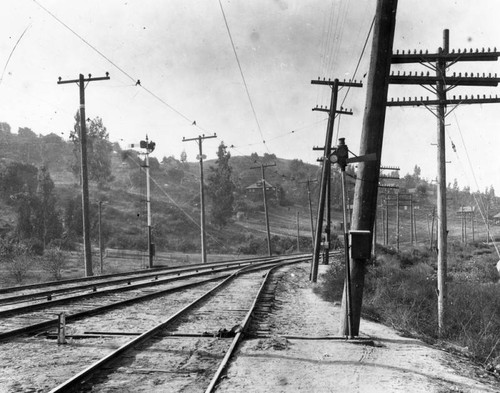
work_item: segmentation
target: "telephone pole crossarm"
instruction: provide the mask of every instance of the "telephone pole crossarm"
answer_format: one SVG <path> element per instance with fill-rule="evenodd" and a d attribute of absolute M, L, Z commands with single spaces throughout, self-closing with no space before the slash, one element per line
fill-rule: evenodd
<path fill-rule="evenodd" d="M 92 78 L 90 74 L 88 78 L 79 79 L 69 80 L 62 80 L 62 78 L 60 76 L 58 79 L 57 84 L 62 84 L 77 83 L 77 84 L 81 82 L 81 81 L 86 82 L 97 81 L 106 80 L 110 80 L 109 73 L 106 72 L 106 76 L 104 77 L 96 77 Z"/>
<path fill-rule="evenodd" d="M 363 85 L 361 82 L 353 81 L 342 81 L 338 80 L 338 86 L 341 87 L 363 87 Z M 328 80 L 320 80 L 318 77 L 318 80 L 311 80 L 311 84 L 320 85 L 325 85 L 332 86 L 334 85 L 334 81 Z"/>
<path fill-rule="evenodd" d="M 336 109 L 335 114 L 342 114 L 349 115 L 353 115 L 353 114 L 352 110 L 346 110 L 340 109 L 342 110 L 337 110 Z M 316 106 L 316 107 L 311 110 L 313 111 L 317 111 L 330 113 L 330 109 L 325 107 L 325 108 L 320 107 Z"/>
<path fill-rule="evenodd" d="M 460 105 L 479 104 L 496 103 L 500 103 L 500 98 L 496 96 L 495 97 L 477 96 L 475 99 L 472 95 L 469 99 L 469 96 L 460 97 L 453 96 L 453 98 L 444 100 L 433 99 L 423 99 L 419 100 L 409 98 L 407 101 L 404 97 L 401 101 L 397 98 L 396 102 L 393 98 L 385 104 L 389 107 L 402 106 L 426 106 L 449 105 Z"/>
<path fill-rule="evenodd" d="M 494 51 L 490 51 L 490 47 L 486 52 L 483 47 L 481 52 L 477 48 L 476 51 L 468 51 L 464 50 L 464 52 L 452 50 L 451 53 L 444 54 L 442 53 L 422 53 L 422 51 L 418 52 L 404 54 L 404 50 L 401 54 L 397 50 L 396 54 L 392 54 L 392 64 L 426 63 L 434 63 L 440 60 L 443 60 L 447 62 L 470 61 L 497 61 L 500 56 L 500 52 L 497 52 L 495 47 Z"/>
<path fill-rule="evenodd" d="M 490 76 L 456 75 L 440 77 L 433 75 L 413 75 L 411 73 L 400 75 L 391 74 L 388 80 L 390 84 L 417 85 L 435 85 L 439 82 L 443 82 L 448 86 L 484 86 L 497 87 L 500 80 L 496 75 L 494 77 Z"/>

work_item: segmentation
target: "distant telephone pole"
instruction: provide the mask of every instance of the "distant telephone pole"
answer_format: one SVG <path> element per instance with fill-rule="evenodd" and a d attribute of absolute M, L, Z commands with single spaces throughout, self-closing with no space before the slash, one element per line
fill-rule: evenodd
<path fill-rule="evenodd" d="M 304 182 L 299 182 L 301 183 L 305 183 L 307 186 L 308 201 L 309 205 L 310 218 L 310 222 L 312 238 L 312 247 L 314 247 L 315 235 L 314 229 L 313 214 L 311 196 L 310 183 L 314 182 L 318 182 L 317 181 L 316 179 L 312 180 L 309 179 Z"/>
<path fill-rule="evenodd" d="M 202 263 L 207 263 L 207 256 L 205 234 L 205 214 L 204 185 L 203 162 L 204 157 L 203 154 L 202 144 L 205 139 L 216 138 L 217 136 L 214 132 L 214 135 L 208 136 L 202 135 L 195 138 L 188 138 L 190 139 L 183 138 L 182 142 L 195 141 L 198 143 L 199 149 L 199 153 L 198 157 L 200 166 L 200 190 L 201 222 L 201 243 L 202 259 Z"/>
<path fill-rule="evenodd" d="M 81 166 L 82 194 L 83 237 L 85 262 L 85 276 L 93 276 L 92 257 L 91 251 L 90 232 L 89 203 L 88 175 L 87 160 L 87 141 L 85 107 L 85 92 L 86 82 L 105 80 L 110 80 L 109 73 L 106 72 L 106 76 L 102 77 L 92 78 L 90 73 L 87 79 L 81 74 L 79 74 L 79 79 L 63 81 L 61 77 L 59 77 L 57 84 L 62 84 L 75 83 L 79 86 L 80 98 L 80 134 Z"/>
<path fill-rule="evenodd" d="M 258 166 L 249 167 L 252 169 L 261 169 L 263 198 L 265 214 L 266 228 L 267 235 L 268 253 L 269 256 L 272 256 L 272 246 L 270 232 L 269 219 L 267 202 L 266 189 L 265 172 L 265 168 L 269 167 L 276 166 L 276 163 L 270 164 L 264 164 L 262 163 Z"/>
<path fill-rule="evenodd" d="M 432 99 L 420 97 L 387 102 L 387 106 L 424 106 L 437 117 L 437 159 L 438 185 L 437 200 L 438 278 L 438 328 L 440 336 L 445 332 L 445 318 L 447 299 L 447 238 L 446 185 L 445 118 L 460 105 L 469 104 L 500 103 L 500 98 L 496 97 L 477 96 L 476 98 L 465 95 L 451 98 L 446 97 L 448 92 L 458 86 L 498 86 L 500 79 L 495 75 L 482 75 L 470 73 L 455 73 L 447 76 L 447 69 L 458 62 L 471 61 L 497 61 L 500 56 L 500 52 L 488 50 L 456 50 L 449 51 L 449 29 L 444 29 L 443 34 L 443 47 L 438 48 L 436 53 L 413 52 L 392 54 L 392 64 L 422 64 L 434 71 L 435 75 L 420 73 L 393 73 L 388 77 L 391 84 L 420 85 L 436 94 L 436 98 Z M 447 112 L 447 105 L 454 105 L 451 110 Z M 428 107 L 436 107 L 435 112 Z"/>

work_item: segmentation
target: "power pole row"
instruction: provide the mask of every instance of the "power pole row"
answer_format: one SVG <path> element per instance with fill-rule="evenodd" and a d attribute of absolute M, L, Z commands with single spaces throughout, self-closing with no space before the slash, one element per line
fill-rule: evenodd
<path fill-rule="evenodd" d="M 388 237 L 389 229 L 388 231 L 389 223 L 389 207 L 396 207 L 396 247 L 399 252 L 400 246 L 400 207 L 405 206 L 410 208 L 410 242 L 412 247 L 416 238 L 415 222 L 413 210 L 414 207 L 412 194 L 406 193 L 401 193 L 397 192 L 396 194 L 392 194 L 386 193 L 382 194 L 384 198 L 383 201 L 383 205 L 385 213 L 384 216 L 384 244 L 387 245 L 389 236 Z"/>
<path fill-rule="evenodd" d="M 328 112 L 329 115 L 325 143 L 323 150 L 322 170 L 320 182 L 320 192 L 318 206 L 318 211 L 315 234 L 314 251 L 311 266 L 310 279 L 313 283 L 317 281 L 318 269 L 321 247 L 321 243 L 322 227 L 323 223 L 325 206 L 327 201 L 328 188 L 331 171 L 331 164 L 329 160 L 332 153 L 332 144 L 334 124 L 336 115 L 345 114 L 352 115 L 352 111 L 348 111 L 343 108 L 337 109 L 337 105 L 338 91 L 340 87 L 362 87 L 362 83 L 353 81 L 325 80 L 312 80 L 310 84 L 326 85 L 331 87 L 332 91 L 330 105 L 330 109 L 319 107 L 313 108 L 313 111 L 317 111 Z M 330 242 L 329 237 L 326 242 Z"/>
<path fill-rule="evenodd" d="M 435 75 L 413 73 L 393 74 L 389 75 L 389 84 L 420 85 L 436 94 L 436 99 L 425 98 L 391 101 L 387 102 L 387 106 L 424 106 L 437 117 L 437 138 L 438 183 L 437 204 L 438 238 L 438 322 L 439 335 L 443 335 L 445 331 L 445 313 L 447 298 L 446 278 L 447 274 L 447 224 L 446 201 L 446 168 L 445 139 L 445 118 L 460 105 L 469 104 L 500 103 L 500 98 L 482 97 L 455 96 L 451 99 L 447 98 L 447 92 L 459 86 L 498 86 L 500 80 L 497 76 L 462 73 L 447 75 L 447 69 L 458 62 L 471 61 L 497 61 L 500 53 L 495 50 L 481 51 L 454 50 L 450 52 L 449 45 L 449 30 L 445 29 L 443 33 L 443 47 L 438 48 L 437 53 L 419 53 L 392 53 L 392 64 L 422 64 L 435 71 Z M 447 111 L 447 105 L 455 105 L 451 110 Z M 436 107 L 435 112 L 428 107 Z"/>
<path fill-rule="evenodd" d="M 62 84 L 75 83 L 79 86 L 80 100 L 80 135 L 81 169 L 82 191 L 83 240 L 84 247 L 85 267 L 85 277 L 93 276 L 92 256 L 91 252 L 90 229 L 89 202 L 88 172 L 87 161 L 87 138 L 86 127 L 85 104 L 85 91 L 86 83 L 93 81 L 110 80 L 109 73 L 106 72 L 106 77 L 96 77 L 92 78 L 91 73 L 86 79 L 83 74 L 79 74 L 79 78 L 72 80 L 63 80 L 59 77 L 57 84 Z"/>
<path fill-rule="evenodd" d="M 214 135 L 208 136 L 202 135 L 195 138 L 188 138 L 190 139 L 183 138 L 182 142 L 195 141 L 198 143 L 199 149 L 199 153 L 198 157 L 200 165 L 200 189 L 201 221 L 201 243 L 202 259 L 202 263 L 206 263 L 207 261 L 206 243 L 205 236 L 205 217 L 204 184 L 203 161 L 204 157 L 203 153 L 202 144 L 205 139 L 216 138 L 215 132 Z"/>

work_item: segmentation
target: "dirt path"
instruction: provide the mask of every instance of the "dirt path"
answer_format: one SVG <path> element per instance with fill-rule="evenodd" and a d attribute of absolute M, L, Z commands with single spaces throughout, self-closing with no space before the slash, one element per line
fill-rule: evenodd
<path fill-rule="evenodd" d="M 318 339 L 327 336 L 337 336 L 340 308 L 320 299 L 313 291 L 307 280 L 308 268 L 304 266 L 286 271 L 275 295 L 279 303 L 267 321 L 273 336 L 265 339 L 253 339 L 245 341 L 228 371 L 226 379 L 220 384 L 218 392 L 365 392 L 369 393 L 418 392 L 432 393 L 457 392 L 500 392 L 500 383 L 468 361 L 414 339 L 404 338 L 388 327 L 365 320 L 361 321 L 361 337 L 368 339 L 363 343 L 355 343 L 337 339 Z M 284 335 L 304 337 L 284 339 Z M 327 268 L 321 265 L 320 271 Z"/>

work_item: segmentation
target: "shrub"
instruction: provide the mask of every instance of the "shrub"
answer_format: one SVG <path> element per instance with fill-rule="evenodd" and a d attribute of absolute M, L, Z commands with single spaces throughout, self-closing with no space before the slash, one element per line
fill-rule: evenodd
<path fill-rule="evenodd" d="M 10 276 L 14 279 L 16 283 L 20 284 L 23 283 L 31 268 L 33 263 L 33 257 L 28 253 L 22 253 L 12 257 L 8 262 L 8 268 Z"/>
<path fill-rule="evenodd" d="M 59 247 L 53 247 L 45 250 L 43 257 L 41 259 L 41 265 L 44 270 L 48 273 L 56 280 L 60 280 L 62 276 L 62 270 L 66 264 L 67 260 L 66 255 Z"/>

